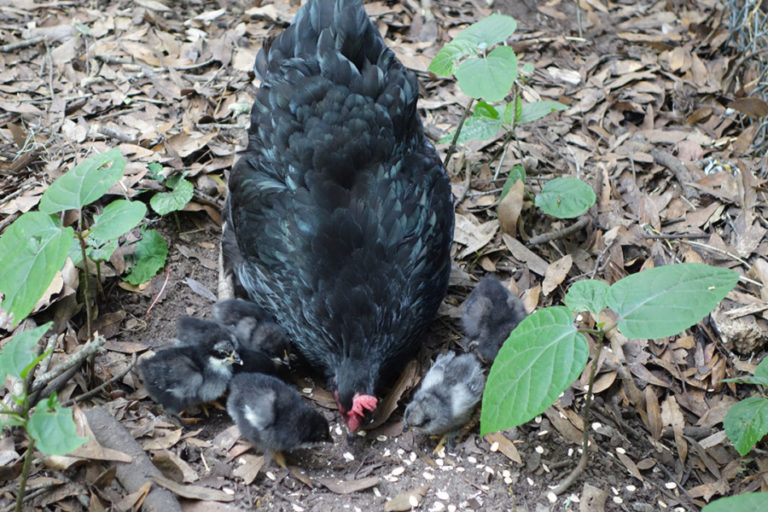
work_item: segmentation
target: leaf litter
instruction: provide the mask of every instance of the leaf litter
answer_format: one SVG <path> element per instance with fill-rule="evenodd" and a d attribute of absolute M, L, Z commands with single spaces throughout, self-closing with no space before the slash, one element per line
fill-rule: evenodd
<path fill-rule="evenodd" d="M 121 447 L 87 445 L 71 456 L 83 463 L 35 467 L 30 481 L 31 507 L 85 508 L 75 492 L 88 486 L 91 506 L 132 507 L 151 497 L 155 485 L 202 504 L 221 498 L 242 509 L 259 506 L 280 510 L 325 510 L 342 507 L 441 510 L 495 509 L 554 510 L 581 498 L 597 510 L 620 510 L 627 502 L 657 509 L 697 510 L 716 496 L 768 489 L 765 456 L 740 460 L 722 431 L 726 408 L 752 392 L 749 387 L 719 381 L 752 371 L 768 345 L 768 255 L 765 157 L 749 152 L 756 125 L 768 109 L 754 93 L 759 66 L 732 47 L 723 4 L 708 0 L 680 3 L 581 1 L 583 38 L 579 38 L 574 3 L 448 0 L 434 3 L 426 20 L 416 2 L 365 4 L 393 51 L 418 73 L 423 89 L 421 106 L 427 132 L 435 141 L 454 130 L 467 100 L 451 81 L 428 75 L 426 67 L 443 43 L 474 21 L 496 11 L 516 17 L 519 29 L 510 41 L 521 62 L 531 62 L 537 71 L 521 91 L 526 100 L 557 100 L 570 109 L 516 129 L 516 141 L 499 134 L 488 141 L 470 141 L 447 165 L 458 197 L 455 257 L 459 265 L 442 312 L 458 306 L 470 291 L 465 277 L 495 272 L 520 293 L 528 310 L 560 303 L 569 285 L 584 277 L 613 282 L 635 271 L 678 261 L 703 262 L 738 270 L 745 278 L 709 319 L 676 338 L 630 341 L 613 332 L 599 373 L 593 425 L 584 426 L 579 418 L 586 379 L 582 376 L 546 413 L 521 427 L 480 440 L 475 430 L 441 456 L 431 455 L 432 442 L 420 434 L 391 427 L 419 376 L 403 377 L 377 435 L 347 441 L 335 413 L 323 411 L 333 425 L 334 444 L 300 452 L 290 472 L 265 463 L 232 435 L 224 445 L 213 441 L 231 425 L 220 411 L 200 420 L 197 433 L 176 427 L 146 396 L 132 371 L 81 405 L 107 405 L 115 419 L 167 471 L 132 489 L 110 476 L 111 460 L 123 457 Z M 257 82 L 250 73 L 258 47 L 293 19 L 298 2 L 185 1 L 173 5 L 153 0 L 109 2 L 98 7 L 76 2 L 38 4 L 20 0 L 0 11 L 0 198 L 0 231 L 38 204 L 49 183 L 90 154 L 118 147 L 128 162 L 123 178 L 109 193 L 127 198 L 163 188 L 146 168 L 157 161 L 170 173 L 184 173 L 193 186 L 192 200 L 174 222 L 164 218 L 157 223 L 169 244 L 167 292 L 163 274 L 138 287 L 108 287 L 95 324 L 109 339 L 90 372 L 77 373 L 58 393 L 62 402 L 96 386 L 128 366 L 130 354 L 170 343 L 178 315 L 210 316 L 220 216 L 228 169 L 246 142 L 247 114 Z M 529 196 L 555 177 L 582 177 L 598 195 L 588 222 L 576 232 L 535 245 L 525 243 L 533 237 L 558 232 L 574 222 L 538 214 Z M 35 310 L 57 317 L 58 361 L 77 349 L 78 275 L 66 268 Z M 595 443 L 591 464 L 573 496 L 547 497 L 548 487 L 557 483 L 577 460 L 578 442 L 585 427 Z M 419 358 L 422 370 L 439 349 L 463 346 L 455 316 L 439 316 Z M 525 166 L 528 183 L 499 204 L 507 173 L 517 164 Z M 18 467 L 24 441 L 15 435 L 0 441 L 8 468 Z M 308 400 L 328 400 L 320 384 L 304 380 Z M 104 264 L 117 276 L 125 270 L 120 249 Z M 14 490 L 16 471 L 8 471 L 3 489 Z M 11 335 L 1 313 L 4 343 Z M 148 319 L 144 315 L 155 297 L 158 302 Z"/>

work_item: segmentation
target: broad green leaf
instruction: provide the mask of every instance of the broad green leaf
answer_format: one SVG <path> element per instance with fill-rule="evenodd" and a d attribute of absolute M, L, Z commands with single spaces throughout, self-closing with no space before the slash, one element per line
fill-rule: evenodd
<path fill-rule="evenodd" d="M 629 338 L 658 338 L 676 335 L 699 321 L 706 315 L 710 313 L 735 285 L 739 277 L 738 273 L 728 269 L 697 263 L 685 263 L 661 266 L 628 276 L 615 283 L 610 287 L 606 296 L 608 307 L 619 314 L 618 328 L 623 335 Z"/>
<path fill-rule="evenodd" d="M 547 101 L 541 101 L 523 104 L 521 110 L 520 114 L 517 120 L 517 124 L 523 124 L 535 121 L 547 115 L 552 112 L 564 110 L 568 108 L 566 105 L 555 101 L 545 100 Z"/>
<path fill-rule="evenodd" d="M 126 281 L 133 285 L 137 285 L 146 282 L 151 278 L 164 266 L 167 257 L 168 249 L 167 244 L 159 233 L 154 230 L 147 230 L 143 232 L 142 238 L 137 244 L 135 254 L 135 262 L 133 267 L 124 279 Z"/>
<path fill-rule="evenodd" d="M 721 382 L 734 382 L 758 385 L 768 386 L 768 357 L 764 357 L 759 365 L 755 369 L 754 375 L 726 379 L 722 379 Z"/>
<path fill-rule="evenodd" d="M 730 407 L 723 421 L 726 434 L 740 455 L 746 455 L 756 443 L 768 434 L 768 399 L 760 397 L 750 397 L 735 404 Z"/>
<path fill-rule="evenodd" d="M 469 96 L 477 99 L 482 98 L 487 101 L 492 102 L 502 101 L 509 92 L 517 76 L 517 58 L 512 48 L 503 46 L 495 48 L 486 58 L 473 57 L 466 60 L 459 65 L 455 73 L 458 84 L 462 91 Z"/>
<path fill-rule="evenodd" d="M 36 328 L 18 333 L 9 341 L 5 345 L 0 352 L 0 382 L 4 382 L 6 375 L 10 375 L 16 378 L 21 378 L 23 370 L 38 356 L 33 349 L 40 339 L 52 325 L 51 321 Z"/>
<path fill-rule="evenodd" d="M 177 211 L 183 209 L 186 204 L 192 199 L 194 188 L 191 182 L 181 178 L 173 186 L 173 191 L 157 193 L 150 199 L 150 204 L 153 210 L 160 215 L 165 215 L 173 211 Z M 170 178 L 167 182 L 171 183 Z"/>
<path fill-rule="evenodd" d="M 474 140 L 488 140 L 494 138 L 502 126 L 501 121 L 481 116 L 474 116 L 467 119 L 462 127 L 461 132 L 457 140 L 459 144 Z M 450 134 L 439 141 L 441 143 L 452 141 L 455 131 Z"/>
<path fill-rule="evenodd" d="M 506 104 L 503 113 L 503 122 L 509 125 L 512 125 L 515 119 L 519 117 L 522 110 L 522 101 L 518 98 L 517 103 L 513 100 Z M 515 110 L 518 112 L 515 114 Z"/>
<path fill-rule="evenodd" d="M 575 282 L 568 290 L 565 297 L 566 306 L 573 312 L 589 311 L 597 315 L 606 307 L 606 295 L 609 288 L 608 284 L 602 281 L 589 279 Z"/>
<path fill-rule="evenodd" d="M 55 213 L 63 210 L 78 209 L 97 200 L 105 194 L 111 186 L 122 177 L 125 166 L 125 161 L 117 147 L 104 153 L 91 156 L 83 161 L 74 168 L 64 174 L 51 184 L 42 196 L 39 206 L 39 210 L 44 213 Z"/>
<path fill-rule="evenodd" d="M 82 253 L 80 245 L 78 238 L 74 236 L 70 245 L 67 257 L 72 260 L 73 265 L 78 265 L 82 260 Z"/>
<path fill-rule="evenodd" d="M 37 404 L 34 411 L 30 417 L 27 426 L 27 431 L 36 441 L 35 447 L 42 453 L 52 455 L 65 455 L 85 443 L 89 439 L 77 436 L 76 428 L 71 409 L 62 408 L 54 394 L 48 399 Z"/>
<path fill-rule="evenodd" d="M 499 120 L 501 117 L 499 111 L 493 106 L 483 100 L 479 100 L 476 104 L 474 110 L 473 117 L 484 117 L 495 120 Z"/>
<path fill-rule="evenodd" d="M 540 310 L 525 318 L 511 334 L 502 347 L 492 366 L 483 395 L 481 417 L 481 434 L 507 429 L 525 423 L 553 404 L 560 394 L 568 388 L 584 369 L 588 355 L 588 343 L 584 336 L 576 330 L 571 312 L 566 307 L 558 306 Z"/>
<path fill-rule="evenodd" d="M 113 239 L 97 247 L 87 247 L 87 255 L 92 261 L 99 262 L 108 260 L 118 247 L 119 243 L 117 239 Z"/>
<path fill-rule="evenodd" d="M 556 178 L 549 181 L 542 187 L 542 191 L 534 197 L 536 206 L 548 214 L 561 219 L 578 217 L 595 203 L 596 197 L 594 192 L 590 186 L 578 178 Z"/>
<path fill-rule="evenodd" d="M 720 498 L 705 506 L 701 512 L 763 512 L 768 510 L 768 493 L 762 492 L 760 493 L 748 493 L 735 496 Z"/>
<path fill-rule="evenodd" d="M 526 175 L 524 167 L 520 164 L 516 164 L 509 172 L 504 185 L 501 193 L 500 200 L 503 200 L 506 195 L 510 189 L 516 182 L 521 180 L 525 182 Z"/>
<path fill-rule="evenodd" d="M 454 39 L 454 41 L 468 41 L 474 44 L 479 49 L 487 48 L 504 41 L 510 37 L 515 31 L 517 27 L 516 20 L 509 16 L 497 14 L 492 14 L 462 30 Z"/>
<path fill-rule="evenodd" d="M 467 56 L 474 55 L 478 52 L 478 47 L 470 41 L 454 40 L 445 45 L 432 60 L 428 68 L 429 71 L 434 73 L 439 76 L 450 76 L 454 74 L 459 60 Z"/>
<path fill-rule="evenodd" d="M 146 206 L 142 203 L 137 201 L 121 200 L 115 200 L 105 207 L 101 215 L 94 216 L 94 221 L 89 236 L 89 242 L 97 246 L 106 241 L 116 239 L 123 235 L 138 225 L 144 217 L 146 213 Z"/>
<path fill-rule="evenodd" d="M 1 307 L 13 315 L 13 327 L 30 313 L 66 260 L 74 235 L 72 227 L 63 228 L 58 219 L 40 212 L 27 212 L 10 225 L 0 237 L 0 291 L 5 297 Z"/>

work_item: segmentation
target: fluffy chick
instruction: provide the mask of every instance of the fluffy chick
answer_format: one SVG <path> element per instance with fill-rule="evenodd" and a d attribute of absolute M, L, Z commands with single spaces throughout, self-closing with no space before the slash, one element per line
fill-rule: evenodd
<path fill-rule="evenodd" d="M 481 365 L 477 358 L 471 354 L 457 355 L 451 351 L 438 357 L 423 379 L 411 402 L 405 410 L 405 427 L 416 427 L 430 434 L 436 435 L 447 434 L 452 438 L 463 425 L 468 422 L 476 405 L 480 401 L 485 381 Z"/>
<path fill-rule="evenodd" d="M 138 367 L 146 389 L 151 398 L 162 405 L 170 413 L 178 415 L 189 406 L 215 400 L 225 392 L 233 374 L 233 364 L 242 364 L 236 349 L 234 341 L 228 338 L 203 338 L 193 347 L 186 345 L 178 345 L 158 350 L 154 356 L 140 360 Z"/>
<path fill-rule="evenodd" d="M 492 362 L 511 332 L 527 315 L 522 301 L 505 288 L 497 278 L 492 276 L 487 276 L 480 280 L 464 303 L 462 309 L 462 325 L 466 336 L 477 344 L 477 351 L 486 362 Z"/>
<path fill-rule="evenodd" d="M 287 333 L 271 319 L 268 313 L 255 303 L 240 299 L 228 299 L 215 303 L 214 308 L 214 317 L 220 322 L 233 328 L 241 347 L 245 349 L 261 351 L 271 357 L 282 359 L 287 352 L 289 343 Z"/>
<path fill-rule="evenodd" d="M 260 322 L 266 321 L 270 319 L 268 313 L 256 303 L 246 300 L 233 298 L 219 301 L 213 306 L 214 319 L 226 325 L 235 326 L 242 320 L 248 318 L 252 318 Z"/>
<path fill-rule="evenodd" d="M 328 422 L 321 414 L 303 402 L 298 392 L 277 378 L 259 373 L 240 373 L 231 380 L 227 404 L 227 411 L 238 427 L 243 437 L 256 446 L 269 457 L 284 451 L 290 451 L 305 444 L 320 442 L 331 441 Z"/>

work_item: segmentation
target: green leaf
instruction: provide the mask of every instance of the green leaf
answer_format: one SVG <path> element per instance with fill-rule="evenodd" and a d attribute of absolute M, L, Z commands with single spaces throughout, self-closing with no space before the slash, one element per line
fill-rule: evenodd
<path fill-rule="evenodd" d="M 658 267 L 628 276 L 615 283 L 610 287 L 606 296 L 608 306 L 619 315 L 618 328 L 623 335 L 629 338 L 658 338 L 676 335 L 699 321 L 706 315 L 710 313 L 735 285 L 739 277 L 738 273 L 728 269 L 710 266 L 699 263 L 684 263 Z"/>
<path fill-rule="evenodd" d="M 517 120 L 517 124 L 525 124 L 539 119 L 547 115 L 552 112 L 564 110 L 568 108 L 566 105 L 555 101 L 547 100 L 545 101 L 541 101 L 523 104 L 522 107 L 521 112 Z"/>
<path fill-rule="evenodd" d="M 768 493 L 763 492 L 759 493 L 750 493 L 734 496 L 721 498 L 712 502 L 704 507 L 701 512 L 763 512 L 768 510 Z"/>
<path fill-rule="evenodd" d="M 768 386 L 768 357 L 764 357 L 760 364 L 755 369 L 754 375 L 748 375 L 741 377 L 723 379 L 719 382 L 732 382 Z"/>
<path fill-rule="evenodd" d="M 477 99 L 481 98 L 491 102 L 501 101 L 508 93 L 517 77 L 517 58 L 512 48 L 502 46 L 496 48 L 485 58 L 472 57 L 466 60 L 459 65 L 455 73 L 459 86 L 463 92 L 469 96 Z"/>
<path fill-rule="evenodd" d="M 166 243 L 160 234 L 154 230 L 146 230 L 143 234 L 142 238 L 137 244 L 135 254 L 135 262 L 133 267 L 124 279 L 126 281 L 133 285 L 137 285 L 146 282 L 158 272 L 165 264 L 167 256 L 168 248 Z"/>
<path fill-rule="evenodd" d="M 445 45 L 432 60 L 427 70 L 439 76 L 450 76 L 454 74 L 459 60 L 467 56 L 476 54 L 478 50 L 477 46 L 470 41 L 453 40 Z"/>
<path fill-rule="evenodd" d="M 521 69 L 521 73 L 526 75 L 530 75 L 534 72 L 534 66 L 531 62 L 527 62 L 522 65 Z"/>
<path fill-rule="evenodd" d="M 481 434 L 507 429 L 525 423 L 548 408 L 558 397 L 580 374 L 586 365 L 588 354 L 588 343 L 584 336 L 574 328 L 572 313 L 565 307 L 559 306 L 540 310 L 525 318 L 511 334 L 502 347 L 491 369 L 483 396 L 481 416 Z"/>
<path fill-rule="evenodd" d="M 492 14 L 461 31 L 454 39 L 454 41 L 469 41 L 479 49 L 487 48 L 504 41 L 510 37 L 515 31 L 517 27 L 516 20 L 509 16 L 497 14 Z"/>
<path fill-rule="evenodd" d="M 165 176 L 161 172 L 163 168 L 162 164 L 158 162 L 152 162 L 147 164 L 147 168 L 149 172 L 151 178 L 156 180 L 162 183 L 165 179 Z"/>
<path fill-rule="evenodd" d="M 723 421 L 726 434 L 740 455 L 746 455 L 756 443 L 762 439 L 768 432 L 768 399 L 760 397 L 750 397 L 735 404 L 730 407 Z"/>
<path fill-rule="evenodd" d="M 50 284 L 57 271 L 62 268 L 73 240 L 74 232 L 71 227 L 64 228 L 58 219 L 40 212 L 27 212 L 18 218 L 0 237 L 0 292 L 5 295 L 2 308 L 13 315 L 13 327 L 29 314 Z"/>
<path fill-rule="evenodd" d="M 105 207 L 101 215 L 94 216 L 94 221 L 89 236 L 89 242 L 97 246 L 106 241 L 116 239 L 123 235 L 138 225 L 142 220 L 146 213 L 146 206 L 142 203 L 138 201 L 134 202 L 127 200 L 115 200 Z"/>
<path fill-rule="evenodd" d="M 499 120 L 501 116 L 496 108 L 483 100 L 479 100 L 475 106 L 474 110 L 473 117 L 485 117 L 494 120 Z"/>
<path fill-rule="evenodd" d="M 525 182 L 526 175 L 524 167 L 520 164 L 516 164 L 509 172 L 504 184 L 500 198 L 502 201 L 510 189 L 516 182 L 521 180 Z"/>
<path fill-rule="evenodd" d="M 606 282 L 589 279 L 575 282 L 568 290 L 565 297 L 566 306 L 573 312 L 590 311 L 596 315 L 606 308 L 606 296 L 609 286 Z"/>
<path fill-rule="evenodd" d="M 488 140 L 494 138 L 502 126 L 502 121 L 482 116 L 474 116 L 467 119 L 462 127 L 461 132 L 456 142 L 460 144 L 473 140 Z M 439 140 L 440 143 L 449 142 L 453 140 L 454 132 Z"/>
<path fill-rule="evenodd" d="M 36 440 L 36 448 L 42 453 L 52 455 L 65 455 L 85 443 L 88 439 L 77 435 L 76 429 L 71 409 L 61 408 L 55 394 L 48 399 L 37 404 L 34 411 L 30 417 L 27 426 L 27 430 L 30 436 Z"/>
<path fill-rule="evenodd" d="M 22 378 L 22 373 L 27 366 L 37 358 L 34 348 L 40 339 L 48 330 L 53 322 L 49 322 L 36 328 L 18 333 L 9 341 L 5 345 L 0 353 L 0 382 L 4 382 L 6 375 L 10 375 L 16 378 Z"/>
<path fill-rule="evenodd" d="M 563 219 L 577 217 L 583 213 L 595 203 L 596 197 L 591 187 L 578 178 L 556 178 L 548 182 L 542 187 L 542 191 L 534 197 L 536 206 L 546 213 L 555 217 Z"/>
<path fill-rule="evenodd" d="M 503 114 L 503 122 L 509 125 L 512 125 L 515 118 L 519 118 L 520 114 L 522 111 L 522 103 L 518 98 L 518 102 L 512 101 L 507 103 L 504 109 Z M 517 111 L 515 114 L 515 105 Z"/>
<path fill-rule="evenodd" d="M 63 210 L 74 209 L 79 209 L 103 196 L 113 184 L 122 177 L 125 166 L 125 161 L 117 147 L 104 153 L 91 156 L 53 182 L 42 196 L 39 206 L 39 210 L 44 213 L 55 213 Z"/>
<path fill-rule="evenodd" d="M 102 245 L 95 247 L 88 247 L 86 250 L 87 255 L 92 261 L 97 262 L 107 261 L 118 247 L 119 243 L 117 239 L 108 241 Z"/>
<path fill-rule="evenodd" d="M 173 187 L 172 192 L 164 192 L 155 194 L 150 200 L 150 204 L 153 210 L 160 215 L 164 215 L 173 211 L 177 211 L 183 209 L 186 204 L 192 199 L 194 188 L 191 182 L 181 178 Z M 172 183 L 169 178 L 168 183 Z"/>

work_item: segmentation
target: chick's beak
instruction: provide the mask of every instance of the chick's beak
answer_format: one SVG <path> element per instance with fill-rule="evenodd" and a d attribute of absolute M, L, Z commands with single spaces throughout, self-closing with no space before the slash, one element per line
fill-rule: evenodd
<path fill-rule="evenodd" d="M 232 351 L 228 358 L 225 360 L 231 364 L 237 364 L 241 365 L 243 364 L 242 360 L 239 355 L 236 351 Z"/>

